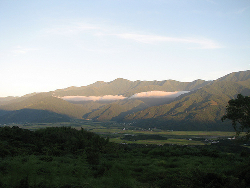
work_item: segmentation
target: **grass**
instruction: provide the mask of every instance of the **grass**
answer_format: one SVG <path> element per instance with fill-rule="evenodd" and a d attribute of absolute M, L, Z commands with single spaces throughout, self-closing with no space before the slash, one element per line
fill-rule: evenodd
<path fill-rule="evenodd" d="M 183 136 L 183 135 L 188 136 L 224 136 L 229 136 L 227 137 L 235 136 L 235 132 L 230 132 L 212 131 L 165 131 L 163 130 L 159 132 L 160 131 L 154 132 L 156 131 L 147 131 L 129 130 L 121 130 L 120 133 L 127 134 L 149 134 L 166 135 Z"/>
<path fill-rule="evenodd" d="M 190 140 L 184 139 L 174 139 L 158 140 L 144 140 L 130 141 L 124 140 L 119 137 L 115 137 L 117 138 L 110 138 L 110 141 L 113 142 L 117 143 L 134 144 L 152 144 L 161 145 L 168 144 L 185 145 L 206 145 L 203 142 L 199 141 Z"/>

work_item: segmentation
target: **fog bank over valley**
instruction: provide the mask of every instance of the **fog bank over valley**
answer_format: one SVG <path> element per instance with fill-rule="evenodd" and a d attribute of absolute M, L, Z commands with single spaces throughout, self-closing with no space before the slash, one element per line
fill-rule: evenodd
<path fill-rule="evenodd" d="M 104 96 L 69 96 L 59 97 L 62 99 L 68 101 L 100 101 L 115 100 L 120 100 L 128 98 L 121 95 L 106 95 Z"/>
<path fill-rule="evenodd" d="M 190 92 L 188 91 L 177 91 L 173 92 L 157 91 L 147 91 L 149 92 L 145 92 L 137 93 L 128 98 L 175 98 L 181 95 L 182 94 Z"/>
<path fill-rule="evenodd" d="M 101 101 L 120 100 L 126 99 L 145 98 L 175 98 L 185 93 L 187 93 L 190 91 L 177 91 L 173 92 L 157 91 L 147 91 L 149 92 L 145 92 L 137 93 L 135 94 L 130 97 L 125 97 L 122 95 L 113 95 L 95 96 L 69 96 L 59 97 L 62 99 L 68 101 L 76 101 L 74 102 L 81 101 Z"/>

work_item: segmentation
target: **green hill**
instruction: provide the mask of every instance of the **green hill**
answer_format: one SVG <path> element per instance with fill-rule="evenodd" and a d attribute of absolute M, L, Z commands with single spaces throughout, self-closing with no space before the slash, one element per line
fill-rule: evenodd
<path fill-rule="evenodd" d="M 186 129 L 208 130 L 212 130 L 231 129 L 231 126 L 229 126 L 229 122 L 223 124 L 220 119 L 224 115 L 226 106 L 229 99 L 235 98 L 238 93 L 242 93 L 244 95 L 250 95 L 250 87 L 247 86 L 247 80 L 249 83 L 249 71 L 246 72 L 233 73 L 217 80 L 212 83 L 192 92 L 181 96 L 177 98 L 169 104 L 151 107 L 142 111 L 129 115 L 124 119 L 129 120 L 138 120 L 146 126 L 152 125 L 152 122 L 158 122 L 155 125 L 165 129 L 182 129 L 186 126 Z"/>

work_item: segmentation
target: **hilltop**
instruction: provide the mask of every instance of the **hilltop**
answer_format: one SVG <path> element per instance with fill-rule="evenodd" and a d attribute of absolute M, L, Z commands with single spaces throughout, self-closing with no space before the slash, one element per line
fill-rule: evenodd
<path fill-rule="evenodd" d="M 38 110 L 53 112 L 56 118 L 61 115 L 60 119 L 64 118 L 91 119 L 95 121 L 107 121 L 111 120 L 116 121 L 128 122 L 145 127 L 157 127 L 162 129 L 179 130 L 230 130 L 229 122 L 222 123 L 220 119 L 225 112 L 225 108 L 228 101 L 233 98 L 239 93 L 246 95 L 250 95 L 250 71 L 243 71 L 228 74 L 214 81 L 196 80 L 192 82 L 181 82 L 173 80 L 155 81 L 131 81 L 120 78 L 110 82 L 96 82 L 88 86 L 76 87 L 70 87 L 49 92 L 41 93 L 35 93 L 21 97 L 0 98 L 0 123 L 5 123 L 16 122 L 18 114 L 24 113 L 16 113 L 20 110 L 27 109 L 34 111 L 33 115 L 38 117 Z M 67 97 L 73 96 L 82 96 L 85 100 L 63 100 Z M 164 96 L 153 96 L 151 91 L 162 92 Z M 179 91 L 179 96 L 169 92 L 175 92 Z M 46 121 L 52 121 L 51 117 Z"/>

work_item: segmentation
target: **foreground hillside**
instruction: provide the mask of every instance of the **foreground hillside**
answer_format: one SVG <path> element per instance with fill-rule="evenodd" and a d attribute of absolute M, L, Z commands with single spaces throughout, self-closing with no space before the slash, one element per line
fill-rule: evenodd
<path fill-rule="evenodd" d="M 244 188 L 250 186 L 249 173 L 250 175 L 249 154 L 249 149 L 231 141 L 227 140 L 221 140 L 220 144 L 188 147 L 190 146 L 166 145 L 161 146 L 153 145 L 136 145 L 138 144 L 127 145 L 111 143 L 108 138 L 103 138 L 95 134 L 82 129 L 78 130 L 68 127 L 53 127 L 31 131 L 19 128 L 15 127 L 0 127 L 0 187 L 9 188 L 17 187 L 24 188 L 32 187 L 55 188 L 75 187 L 104 188 L 118 188 L 123 187 L 136 188 L 167 187 L 171 188 L 184 187 L 196 188 L 200 187 L 237 188 Z"/>
<path fill-rule="evenodd" d="M 45 93 L 35 93 L 16 98 L 1 98 L 0 103 L 0 123 L 22 122 L 25 121 L 23 113 L 19 113 L 18 110 L 28 109 L 33 110 L 33 116 L 39 116 L 37 109 L 47 111 L 47 114 L 54 112 L 49 116 L 61 119 L 57 116 L 61 114 L 65 118 L 91 119 L 95 121 L 115 121 L 134 122 L 132 123 L 146 128 L 153 127 L 174 130 L 231 130 L 230 122 L 221 122 L 220 118 L 224 115 L 227 102 L 239 93 L 246 95 L 250 95 L 250 71 L 244 71 L 240 72 L 232 73 L 213 81 L 198 80 L 191 82 L 180 82 L 172 80 L 158 81 L 131 81 L 119 78 L 111 82 L 97 82 L 88 86 L 78 87 L 71 87 Z M 174 91 L 187 92 L 175 98 L 158 96 L 144 97 L 134 97 L 141 96 L 142 92 L 151 92 L 151 91 L 174 92 Z M 62 100 L 66 97 L 79 96 L 84 96 L 82 101 L 78 101 Z M 52 118 L 47 118 L 47 122 L 52 121 Z M 41 118 L 36 120 L 41 122 Z M 31 120 L 27 119 L 27 122 Z"/>

